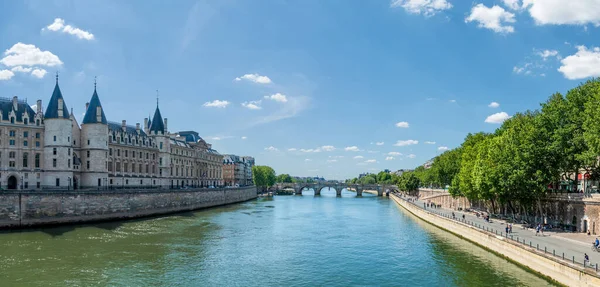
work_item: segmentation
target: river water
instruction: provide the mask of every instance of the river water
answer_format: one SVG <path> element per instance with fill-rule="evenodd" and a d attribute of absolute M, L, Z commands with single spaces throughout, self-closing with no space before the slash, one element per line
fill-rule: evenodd
<path fill-rule="evenodd" d="M 254 200 L 249 202 L 170 216 L 140 220 L 53 228 L 0 234 L 0 286 L 466 286 L 549 286 L 549 283 L 486 251 L 409 215 L 391 200 L 366 194 L 360 199 L 352 193 L 344 191 L 341 197 L 335 197 L 335 191 L 322 190 L 322 195 L 282 196 Z"/>

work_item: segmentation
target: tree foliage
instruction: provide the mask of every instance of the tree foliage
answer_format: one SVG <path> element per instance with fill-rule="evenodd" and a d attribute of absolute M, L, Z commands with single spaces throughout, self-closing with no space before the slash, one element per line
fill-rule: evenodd
<path fill-rule="evenodd" d="M 276 182 L 279 183 L 290 183 L 294 182 L 293 178 L 288 174 L 281 174 L 276 177 Z"/>
<path fill-rule="evenodd" d="M 253 177 L 253 181 L 256 186 L 265 189 L 275 184 L 276 180 L 276 177 L 275 172 L 271 167 L 267 166 L 253 166 L 252 169 Z"/>

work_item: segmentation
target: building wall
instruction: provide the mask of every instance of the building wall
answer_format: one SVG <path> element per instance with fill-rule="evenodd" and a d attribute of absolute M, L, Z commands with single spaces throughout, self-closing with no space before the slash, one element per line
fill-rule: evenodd
<path fill-rule="evenodd" d="M 44 172 L 42 176 L 42 186 L 49 188 L 66 189 L 71 188 L 73 175 L 71 162 L 73 149 L 71 144 L 72 138 L 72 121 L 69 119 L 46 119 L 44 129 Z"/>

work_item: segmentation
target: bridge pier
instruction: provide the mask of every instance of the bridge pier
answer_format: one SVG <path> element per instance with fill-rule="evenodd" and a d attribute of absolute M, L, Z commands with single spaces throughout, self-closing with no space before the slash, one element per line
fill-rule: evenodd
<path fill-rule="evenodd" d="M 341 197 L 342 193 L 342 188 L 340 188 L 336 187 L 336 196 Z"/>

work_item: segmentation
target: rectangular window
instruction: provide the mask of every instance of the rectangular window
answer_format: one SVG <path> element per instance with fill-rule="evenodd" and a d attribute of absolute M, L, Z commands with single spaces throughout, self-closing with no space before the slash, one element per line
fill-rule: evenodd
<path fill-rule="evenodd" d="M 9 153 L 9 158 L 15 158 L 16 156 L 16 152 L 12 151 L 10 152 Z"/>
<path fill-rule="evenodd" d="M 40 166 L 40 155 L 39 153 L 35 155 L 35 168 L 39 168 Z"/>
<path fill-rule="evenodd" d="M 135 151 L 132 151 L 132 156 L 134 159 L 136 154 Z"/>
<path fill-rule="evenodd" d="M 71 155 L 71 151 L 69 147 L 68 152 L 69 157 Z"/>
<path fill-rule="evenodd" d="M 57 153 L 57 149 L 55 148 L 53 148 L 53 155 L 56 155 Z"/>
<path fill-rule="evenodd" d="M 29 137 L 28 136 L 28 131 L 24 131 L 23 136 L 25 138 Z"/>
<path fill-rule="evenodd" d="M 125 157 L 128 157 L 128 150 L 125 150 Z"/>
<path fill-rule="evenodd" d="M 41 185 L 40 182 L 37 182 L 36 185 L 37 188 L 40 188 Z"/>
<path fill-rule="evenodd" d="M 71 159 L 68 159 L 68 168 L 71 168 Z"/>
<path fill-rule="evenodd" d="M 9 167 L 15 167 L 16 163 L 15 165 L 15 161 L 9 161 Z"/>
<path fill-rule="evenodd" d="M 16 133 L 16 131 L 12 130 L 9 131 L 9 136 L 11 137 L 15 137 Z"/>
<path fill-rule="evenodd" d="M 159 142 L 160 150 L 164 149 L 163 148 L 163 144 L 161 141 L 160 144 Z"/>
<path fill-rule="evenodd" d="M 35 136 L 36 139 L 39 139 L 40 137 L 40 133 L 36 133 Z"/>
<path fill-rule="evenodd" d="M 87 161 L 86 164 L 88 170 L 90 167 L 90 161 Z"/>
<path fill-rule="evenodd" d="M 29 154 L 25 153 L 23 155 L 23 167 L 26 168 L 28 167 L 28 155 Z"/>
<path fill-rule="evenodd" d="M 9 140 L 9 145 L 14 146 L 15 144 L 15 140 L 11 140 L 13 139 Z"/>
<path fill-rule="evenodd" d="M 58 178 L 56 178 L 56 185 L 57 187 L 60 186 L 60 179 Z"/>
<path fill-rule="evenodd" d="M 25 182 L 24 184 L 24 188 L 27 189 L 28 187 L 28 182 Z"/>
<path fill-rule="evenodd" d="M 56 142 L 56 136 L 53 136 L 53 141 Z M 57 180 L 58 180 L 58 179 L 57 178 Z"/>
<path fill-rule="evenodd" d="M 117 152 L 117 156 L 120 156 L 120 149 L 118 149 Z"/>
<path fill-rule="evenodd" d="M 38 141 L 36 141 L 36 145 L 35 143 L 36 147 L 40 147 L 40 142 Z"/>
<path fill-rule="evenodd" d="M 112 186 L 113 183 L 113 179 L 110 179 L 110 183 Z"/>
<path fill-rule="evenodd" d="M 112 156 L 112 148 L 110 148 L 109 151 L 109 155 Z"/>
<path fill-rule="evenodd" d="M 90 140 L 88 138 L 87 142 L 87 145 L 90 145 Z"/>
<path fill-rule="evenodd" d="M 57 159 L 53 159 L 53 167 L 56 167 L 57 165 Z"/>
<path fill-rule="evenodd" d="M 86 153 L 86 155 L 89 159 L 90 155 L 90 153 L 89 149 Z"/>
<path fill-rule="evenodd" d="M 28 146 L 28 141 L 26 140 L 24 141 L 23 142 L 23 146 L 26 147 Z"/>

